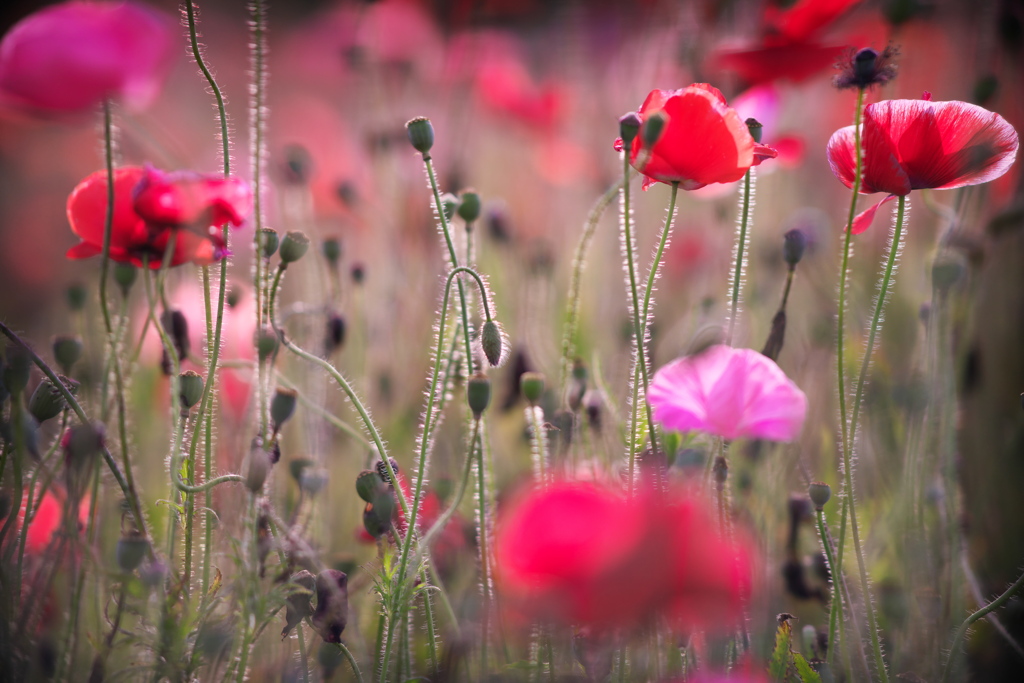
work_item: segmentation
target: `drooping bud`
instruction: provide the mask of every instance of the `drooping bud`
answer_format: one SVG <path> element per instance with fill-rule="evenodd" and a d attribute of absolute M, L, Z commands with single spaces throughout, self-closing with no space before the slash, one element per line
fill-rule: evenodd
<path fill-rule="evenodd" d="M 467 381 L 467 401 L 475 419 L 479 420 L 489 404 L 491 393 L 491 382 L 484 374 L 476 374 Z"/>
<path fill-rule="evenodd" d="M 793 269 L 802 259 L 805 250 L 807 241 L 805 233 L 797 227 L 788 231 L 784 235 L 783 254 L 785 262 Z"/>
<path fill-rule="evenodd" d="M 136 530 L 123 535 L 118 541 L 116 548 L 116 562 L 123 573 L 130 573 L 139 567 L 149 550 L 150 546 L 148 539 Z"/>
<path fill-rule="evenodd" d="M 66 295 L 69 308 L 73 311 L 79 311 L 83 309 L 87 300 L 87 292 L 84 286 L 80 284 L 72 284 L 66 291 Z"/>
<path fill-rule="evenodd" d="M 261 254 L 265 259 L 269 259 L 276 253 L 279 246 L 280 240 L 278 232 L 271 228 L 261 228 L 259 236 L 259 241 Z"/>
<path fill-rule="evenodd" d="M 257 334 L 255 342 L 259 360 L 261 363 L 265 361 L 276 353 L 279 345 L 279 338 L 272 328 L 268 326 L 264 326 Z"/>
<path fill-rule="evenodd" d="M 315 590 L 315 578 L 308 570 L 303 570 L 294 574 L 289 578 L 288 582 L 294 590 L 286 599 L 286 623 L 281 633 L 283 639 L 305 618 L 313 613 L 311 600 Z"/>
<path fill-rule="evenodd" d="M 763 124 L 751 117 L 746 119 L 745 123 L 751 136 L 754 140 L 755 143 L 761 143 L 763 136 Z"/>
<path fill-rule="evenodd" d="M 520 380 L 520 386 L 522 394 L 531 405 L 536 406 L 543 394 L 545 386 L 545 378 L 543 374 L 538 372 L 526 372 L 521 375 Z"/>
<path fill-rule="evenodd" d="M 297 395 L 295 391 L 282 388 L 277 388 L 270 404 L 270 412 L 273 423 L 273 430 L 276 434 L 283 425 L 286 422 L 291 418 L 295 411 L 297 400 Z"/>
<path fill-rule="evenodd" d="M 643 145 L 647 148 L 653 147 L 660 139 L 668 123 L 668 115 L 662 111 L 658 111 L 648 116 L 641 126 L 641 134 Z"/>
<path fill-rule="evenodd" d="M 478 219 L 481 213 L 482 205 L 479 194 L 474 189 L 467 189 L 460 192 L 460 202 L 457 210 L 459 217 L 468 223 L 472 223 Z"/>
<path fill-rule="evenodd" d="M 72 368 L 82 355 L 83 347 L 82 341 L 78 337 L 70 336 L 57 336 L 53 342 L 53 355 L 62 370 L 65 374 L 70 374 Z"/>
<path fill-rule="evenodd" d="M 315 584 L 317 601 L 316 608 L 311 618 L 311 623 L 314 629 L 323 639 L 327 643 L 341 643 L 341 635 L 347 625 L 348 607 L 348 598 L 347 575 L 343 572 L 333 569 L 326 569 L 316 576 Z"/>
<path fill-rule="evenodd" d="M 620 136 L 623 140 L 624 148 L 628 149 L 639 132 L 642 125 L 642 121 L 636 112 L 630 112 L 619 118 L 619 128 Z"/>
<path fill-rule="evenodd" d="M 810 499 L 814 503 L 816 510 L 821 511 L 830 499 L 831 495 L 831 489 L 828 484 L 821 482 L 814 482 L 809 485 L 808 491 Z"/>
<path fill-rule="evenodd" d="M 161 316 L 161 323 L 171 340 L 180 360 L 184 360 L 188 356 L 190 349 L 190 343 L 188 323 L 184 315 L 180 310 L 174 309 L 166 309 Z"/>
<path fill-rule="evenodd" d="M 328 315 L 327 320 L 325 338 L 325 355 L 329 356 L 342 347 L 345 340 L 347 325 L 344 317 L 338 313 L 333 312 Z"/>
<path fill-rule="evenodd" d="M 280 257 L 282 266 L 295 262 L 302 258 L 308 249 L 309 243 L 309 239 L 302 231 L 289 231 L 280 242 Z"/>
<path fill-rule="evenodd" d="M 37 421 L 41 423 L 58 416 L 67 406 L 63 393 L 48 378 L 44 378 L 36 388 L 29 401 L 29 411 Z M 79 386 L 78 382 L 63 376 L 58 376 L 58 379 L 71 394 L 76 395 Z"/>
<path fill-rule="evenodd" d="M 119 263 L 114 263 L 113 274 L 114 279 L 120 288 L 123 296 L 127 297 L 137 277 L 138 269 L 130 263 Z"/>
<path fill-rule="evenodd" d="M 407 136 L 410 142 L 415 149 L 424 155 L 428 155 L 434 143 L 434 130 L 430 120 L 425 117 L 416 117 L 406 123 Z"/>
<path fill-rule="evenodd" d="M 342 253 L 342 245 L 340 239 L 336 237 L 330 237 L 323 240 L 321 247 L 321 251 L 324 257 L 332 268 L 336 268 L 341 257 Z"/>
<path fill-rule="evenodd" d="M 504 359 L 505 353 L 503 334 L 499 325 L 495 320 L 488 320 L 483 324 L 480 334 L 481 345 L 484 353 L 489 363 L 493 367 L 498 367 Z"/>

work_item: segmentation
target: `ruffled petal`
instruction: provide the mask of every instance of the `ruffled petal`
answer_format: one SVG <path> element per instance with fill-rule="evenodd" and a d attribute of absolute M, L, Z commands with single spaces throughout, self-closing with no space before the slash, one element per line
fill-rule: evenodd
<path fill-rule="evenodd" d="M 70 194 L 67 204 L 67 215 L 72 231 L 86 243 L 102 248 L 107 209 L 107 173 L 103 169 L 88 176 Z M 114 212 L 111 233 L 111 251 L 127 251 L 136 246 L 139 235 L 146 232 L 144 221 L 134 212 L 132 200 L 132 190 L 143 175 L 143 168 L 130 166 L 114 169 Z"/>
<path fill-rule="evenodd" d="M 880 201 L 862 212 L 856 215 L 851 226 L 851 234 L 855 235 L 863 233 L 870 227 L 879 208 L 885 203 L 894 199 L 897 196 L 890 194 Z"/>

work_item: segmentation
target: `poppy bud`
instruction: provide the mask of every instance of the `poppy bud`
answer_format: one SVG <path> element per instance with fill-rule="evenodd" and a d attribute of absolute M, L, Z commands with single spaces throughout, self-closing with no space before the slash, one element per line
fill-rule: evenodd
<path fill-rule="evenodd" d="M 80 283 L 69 286 L 66 292 L 67 301 L 70 309 L 73 311 L 79 311 L 84 308 L 87 298 L 87 291 Z"/>
<path fill-rule="evenodd" d="M 177 352 L 179 359 L 184 359 L 188 356 L 190 348 L 190 343 L 188 325 L 187 320 L 182 312 L 176 309 L 166 309 L 161 316 L 161 323 L 172 342 Z"/>
<path fill-rule="evenodd" d="M 226 298 L 226 303 L 229 308 L 235 308 L 239 303 L 241 299 L 242 293 L 237 287 L 232 287 L 227 291 Z"/>
<path fill-rule="evenodd" d="M 282 639 L 306 617 L 311 615 L 313 611 L 311 600 L 315 587 L 315 578 L 309 571 L 303 570 L 292 575 L 288 582 L 296 589 L 286 598 L 286 623 L 281 633 Z"/>
<path fill-rule="evenodd" d="M 460 192 L 460 202 L 457 210 L 459 217 L 463 219 L 466 223 L 471 223 L 477 220 L 480 215 L 482 206 L 479 194 L 474 189 L 468 189 Z"/>
<path fill-rule="evenodd" d="M 344 317 L 337 313 L 328 314 L 325 339 L 325 355 L 329 356 L 344 345 L 346 333 L 346 322 Z"/>
<path fill-rule="evenodd" d="M 280 243 L 280 253 L 281 265 L 285 266 L 290 263 L 297 261 L 303 257 L 307 250 L 309 245 L 309 239 L 302 231 L 289 231 Z"/>
<path fill-rule="evenodd" d="M 257 333 L 256 345 L 259 361 L 263 362 L 276 353 L 279 345 L 279 338 L 272 328 L 265 326 Z"/>
<path fill-rule="evenodd" d="M 363 284 L 366 276 L 364 264 L 358 262 L 353 264 L 350 271 L 350 275 L 354 284 L 359 285 Z"/>
<path fill-rule="evenodd" d="M 270 259 L 277 251 L 280 241 L 277 231 L 271 228 L 261 228 L 259 236 L 260 251 L 264 259 Z"/>
<path fill-rule="evenodd" d="M 55 358 L 65 374 L 70 374 L 71 369 L 80 358 L 82 354 L 83 348 L 82 342 L 79 338 L 72 336 L 57 336 L 53 342 L 53 354 Z"/>
<path fill-rule="evenodd" d="M 246 475 L 245 482 L 248 489 L 254 494 L 259 492 L 262 488 L 269 474 L 271 467 L 270 456 L 262 446 L 258 445 L 254 445 L 250 450 L 247 460 Z"/>
<path fill-rule="evenodd" d="M 809 485 L 808 493 L 811 500 L 814 503 L 816 510 L 821 511 L 826 503 L 828 502 L 831 496 L 831 489 L 828 484 L 821 482 L 814 482 Z"/>
<path fill-rule="evenodd" d="M 394 501 L 390 493 L 386 491 L 378 494 L 374 501 L 368 502 L 364 508 L 363 518 L 364 528 L 373 538 L 381 538 L 391 527 L 394 508 Z"/>
<path fill-rule="evenodd" d="M 545 379 L 543 374 L 536 372 L 526 372 L 521 375 L 520 380 L 520 386 L 522 394 L 530 404 L 535 406 L 543 394 L 545 383 Z"/>
<path fill-rule="evenodd" d="M 138 532 L 134 531 L 123 535 L 118 541 L 116 548 L 116 562 L 123 573 L 130 573 L 139 567 L 150 548 L 149 541 Z"/>
<path fill-rule="evenodd" d="M 763 125 L 755 119 L 751 117 L 746 119 L 745 123 L 751 136 L 754 140 L 755 143 L 761 143 L 763 135 Z"/>
<path fill-rule="evenodd" d="M 302 475 L 306 468 L 310 467 L 315 464 L 313 461 L 307 458 L 294 458 L 289 463 L 289 471 L 292 477 L 297 483 L 301 485 L 301 481 Z"/>
<path fill-rule="evenodd" d="M 505 346 L 502 332 L 498 322 L 491 320 L 487 320 L 483 325 L 480 334 L 481 345 L 489 364 L 493 367 L 499 366 L 505 357 Z"/>
<path fill-rule="evenodd" d="M 277 388 L 270 404 L 270 412 L 273 423 L 273 430 L 275 433 L 279 431 L 282 425 L 290 419 L 294 413 L 297 400 L 297 396 L 296 392 L 289 389 Z"/>
<path fill-rule="evenodd" d="M 793 269 L 802 258 L 805 250 L 807 241 L 805 233 L 797 227 L 788 231 L 784 235 L 783 254 L 785 262 Z"/>
<path fill-rule="evenodd" d="M 654 146 L 660 139 L 668 123 L 668 115 L 661 110 L 650 115 L 643 123 L 641 127 L 641 133 L 642 141 L 645 147 L 650 148 Z"/>
<path fill-rule="evenodd" d="M 115 281 L 121 289 L 123 297 L 127 297 L 137 277 L 138 269 L 129 263 L 114 263 L 113 276 Z"/>
<path fill-rule="evenodd" d="M 489 404 L 491 392 L 491 384 L 489 379 L 483 374 L 477 374 L 470 378 L 467 383 L 467 401 L 475 419 L 479 420 Z"/>
<path fill-rule="evenodd" d="M 347 576 L 344 572 L 333 569 L 326 569 L 316 576 L 316 582 L 317 605 L 311 619 L 314 630 L 328 643 L 339 643 L 341 635 L 347 624 L 348 608 L 348 599 Z"/>
<path fill-rule="evenodd" d="M 447 221 L 451 221 L 456 214 L 459 207 L 459 198 L 451 193 L 444 193 L 441 198 L 441 206 L 444 216 Z"/>
<path fill-rule="evenodd" d="M 20 393 L 26 388 L 30 375 L 31 361 L 26 351 L 20 347 L 12 346 L 7 348 L 5 362 L 3 366 L 3 384 L 7 391 L 15 395 Z"/>
<path fill-rule="evenodd" d="M 368 503 L 372 502 L 385 490 L 385 486 L 380 476 L 376 471 L 370 470 L 365 470 L 357 476 L 356 483 L 356 489 L 357 493 L 361 499 Z"/>
<path fill-rule="evenodd" d="M 932 275 L 933 285 L 939 292 L 944 293 L 948 292 L 952 286 L 956 284 L 962 276 L 965 269 L 963 262 L 953 254 L 949 253 L 945 253 L 937 258 L 933 264 L 932 269 Z"/>
<path fill-rule="evenodd" d="M 59 415 L 67 405 L 62 392 L 46 377 L 36 388 L 29 401 L 29 411 L 37 421 L 41 423 Z M 73 380 L 62 376 L 57 377 L 70 393 L 77 394 L 79 384 Z"/>
<path fill-rule="evenodd" d="M 321 250 L 324 257 L 332 267 L 336 267 L 342 255 L 342 246 L 340 240 L 336 237 L 325 238 L 321 245 Z"/>
<path fill-rule="evenodd" d="M 630 112 L 619 118 L 619 131 L 625 147 L 629 148 L 636 136 L 639 132 L 642 125 L 642 121 L 636 112 Z"/>
<path fill-rule="evenodd" d="M 425 117 L 418 117 L 406 122 L 407 135 L 410 142 L 415 149 L 426 156 L 432 148 L 434 141 L 434 130 L 430 120 Z"/>
<path fill-rule="evenodd" d="M 180 399 L 183 409 L 187 410 L 197 404 L 202 397 L 204 386 L 204 382 L 203 377 L 194 371 L 190 370 L 179 375 L 179 393 Z"/>

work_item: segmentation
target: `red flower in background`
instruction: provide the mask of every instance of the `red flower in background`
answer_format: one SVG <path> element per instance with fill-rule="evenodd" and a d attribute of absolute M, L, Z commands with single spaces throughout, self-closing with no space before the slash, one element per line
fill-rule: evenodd
<path fill-rule="evenodd" d="M 648 490 L 630 498 L 619 491 L 590 482 L 559 482 L 546 487 L 533 489 L 507 507 L 497 526 L 495 537 L 496 578 L 498 587 L 513 606 L 532 618 L 605 628 L 630 627 L 659 614 L 685 626 L 715 627 L 735 618 L 750 587 L 751 573 L 750 558 L 745 549 L 716 535 L 717 524 L 700 499 L 678 490 L 660 494 Z"/>
<path fill-rule="evenodd" d="M 175 23 L 169 16 L 130 2 L 82 2 L 74 1 L 48 7 L 23 19 L 6 34 L 0 46 L 0 103 L 45 114 L 71 113 L 87 110 L 112 97 L 135 109 L 143 108 L 154 99 L 167 73 L 176 49 Z"/>
<path fill-rule="evenodd" d="M 648 150 L 643 148 L 642 134 L 636 137 L 629 152 L 631 164 L 646 176 L 644 189 L 655 181 L 667 183 L 679 182 L 683 190 L 695 190 L 712 183 L 729 183 L 741 179 L 750 167 L 778 154 L 771 147 L 756 144 L 745 123 L 736 111 L 728 107 L 721 91 L 707 84 L 698 83 L 676 91 L 652 90 L 638 112 L 643 121 L 656 112 L 662 112 L 668 117 L 661 138 Z M 622 149 L 622 139 L 616 141 L 616 149 Z"/>
<path fill-rule="evenodd" d="M 1001 116 L 976 105 L 958 101 L 935 102 L 922 100 L 886 100 L 865 107 L 862 131 L 863 161 L 860 193 L 886 192 L 891 196 L 903 196 L 916 189 L 948 189 L 984 183 L 1002 176 L 1014 162 L 1019 144 L 1018 133 Z M 848 126 L 835 132 L 827 145 L 827 156 L 833 172 L 846 187 L 852 187 L 855 173 L 854 127 Z M 880 203 L 857 217 L 852 228 L 854 235 L 866 230 Z"/>
<path fill-rule="evenodd" d="M 251 189 L 240 179 L 205 176 L 189 172 L 165 173 L 150 167 L 125 167 L 114 170 L 114 207 L 110 253 L 112 260 L 142 265 L 143 256 L 150 256 L 150 268 L 158 268 L 173 230 L 176 234 L 174 253 L 169 264 L 173 267 L 190 261 L 205 266 L 226 256 L 223 241 L 215 228 L 225 224 L 237 226 L 242 224 L 251 204 Z M 75 188 L 68 199 L 67 214 L 72 230 L 83 241 L 66 252 L 68 257 L 76 260 L 101 254 L 107 209 L 107 171 L 99 171 L 90 175 Z"/>

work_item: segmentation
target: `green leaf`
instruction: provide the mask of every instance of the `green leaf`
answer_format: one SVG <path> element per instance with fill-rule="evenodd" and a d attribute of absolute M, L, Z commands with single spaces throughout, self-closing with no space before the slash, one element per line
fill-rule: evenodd
<path fill-rule="evenodd" d="M 802 654 L 798 653 L 792 653 L 792 658 L 797 672 L 804 683 L 822 683 L 821 678 L 818 673 L 813 670 Z"/>
<path fill-rule="evenodd" d="M 776 634 L 775 647 L 769 662 L 768 672 L 771 679 L 774 683 L 789 683 L 793 680 L 790 675 L 791 645 L 791 628 L 788 621 L 781 621 Z"/>

